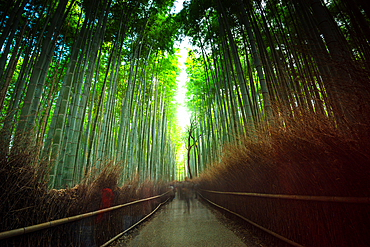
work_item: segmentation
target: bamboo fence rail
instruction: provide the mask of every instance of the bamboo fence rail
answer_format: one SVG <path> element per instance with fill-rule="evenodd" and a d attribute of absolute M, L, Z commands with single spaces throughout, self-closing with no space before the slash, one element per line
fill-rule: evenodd
<path fill-rule="evenodd" d="M 171 191 L 168 191 L 164 193 L 163 194 L 147 198 L 142 199 L 124 204 L 119 205 L 104 209 L 74 216 L 69 217 L 51 221 L 35 225 L 20 228 L 3 232 L 0 233 L 0 240 L 1 240 L 12 237 L 18 236 L 29 233 L 45 229 L 64 224 L 72 222 L 97 215 L 101 213 L 103 213 L 119 209 L 124 207 L 143 202 L 159 198 L 169 193 Z"/>
<path fill-rule="evenodd" d="M 360 203 L 369 204 L 370 202 L 370 197 L 351 197 L 329 196 L 317 196 L 295 195 L 273 194 L 256 193 L 240 192 L 232 192 L 216 191 L 200 189 L 198 190 L 211 193 L 221 194 L 232 195 L 243 196 L 262 197 L 267 198 L 284 199 L 297 200 L 316 201 L 329 202 L 350 203 Z"/>
<path fill-rule="evenodd" d="M 275 237 L 293 246 L 298 247 L 303 247 L 303 245 L 301 245 L 272 231 L 264 227 L 259 225 L 252 221 L 239 214 L 221 206 L 209 200 L 199 193 L 198 193 L 202 198 L 211 204 L 224 210 L 230 213 L 235 215 L 244 220 L 250 224 L 258 228 Z"/>

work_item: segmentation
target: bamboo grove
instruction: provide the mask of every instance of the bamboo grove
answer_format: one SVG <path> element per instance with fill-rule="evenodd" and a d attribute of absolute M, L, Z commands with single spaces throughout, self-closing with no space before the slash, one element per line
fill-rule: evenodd
<path fill-rule="evenodd" d="M 187 97 L 188 107 L 197 123 L 196 136 L 199 148 L 192 150 L 192 169 L 202 171 L 211 163 L 219 159 L 224 144 L 239 144 L 241 135 L 258 141 L 257 134 L 268 126 L 278 125 L 289 129 L 289 122 L 285 120 L 291 117 L 299 119 L 303 112 L 318 116 L 324 116 L 336 125 L 339 130 L 353 130 L 353 126 L 366 126 L 369 122 L 366 112 L 369 97 L 370 13 L 369 2 L 362 0 L 351 1 L 345 0 L 334 0 L 326 1 L 314 0 L 224 1 L 220 0 L 208 1 L 193 0 L 186 3 L 181 13 L 184 22 L 182 28 L 183 32 L 192 38 L 194 49 L 190 51 L 187 63 L 188 81 L 187 86 L 188 92 Z"/>
<path fill-rule="evenodd" d="M 43 0 L 19 0 L 0 3 L 0 39 L 1 51 L 0 62 L 1 158 L 6 161 L 23 151 L 33 157 L 33 163 L 49 181 L 50 187 L 59 188 L 76 184 L 93 170 L 101 171 L 106 161 L 113 160 L 124 167 L 123 179 L 138 173 L 141 180 L 148 178 L 172 180 L 176 177 L 176 153 L 181 141 L 175 113 L 176 107 L 174 96 L 177 89 L 176 78 L 179 73 L 179 67 L 173 44 L 181 33 L 192 38 L 194 49 L 190 51 L 187 63 L 188 83 L 188 108 L 193 114 L 189 147 L 190 170 L 197 176 L 214 160 L 218 160 L 225 144 L 239 144 L 241 135 L 258 141 L 258 133 L 267 126 L 284 125 L 287 129 L 290 123 L 282 119 L 284 115 L 299 118 L 302 109 L 318 116 L 325 116 L 341 130 L 351 130 L 353 123 L 369 123 L 364 112 L 369 98 L 369 73 L 370 7 L 365 0 L 350 1 L 346 0 L 296 0 L 244 1 L 201 0 L 185 1 L 183 10 L 177 14 L 170 14 L 174 1 L 159 0 L 155 1 Z"/>
<path fill-rule="evenodd" d="M 88 0 L 84 1 L 68 0 L 55 1 L 20 0 L 1 2 L 0 13 L 0 39 L 1 55 L 0 59 L 1 117 L 1 152 L 2 162 L 23 152 L 32 157 L 34 166 L 38 168 L 42 178 L 49 178 L 49 188 L 61 188 L 78 184 L 89 172 L 102 170 L 106 162 L 113 160 L 124 167 L 121 180 L 139 174 L 141 181 L 148 178 L 155 180 L 173 180 L 176 175 L 176 159 L 175 155 L 178 129 L 175 114 L 176 104 L 173 99 L 177 89 L 176 78 L 179 73 L 178 62 L 173 45 L 178 30 L 174 17 L 169 14 L 174 1 L 110 1 Z"/>

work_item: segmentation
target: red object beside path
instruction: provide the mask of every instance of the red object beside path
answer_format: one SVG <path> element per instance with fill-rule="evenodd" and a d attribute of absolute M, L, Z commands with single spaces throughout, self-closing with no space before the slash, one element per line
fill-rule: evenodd
<path fill-rule="evenodd" d="M 101 202 L 99 210 L 107 208 L 112 206 L 114 199 L 114 195 L 111 189 L 107 188 L 105 188 L 101 190 Z M 101 214 L 98 214 L 96 219 L 95 222 L 98 223 L 103 219 L 104 213 L 99 213 Z"/>

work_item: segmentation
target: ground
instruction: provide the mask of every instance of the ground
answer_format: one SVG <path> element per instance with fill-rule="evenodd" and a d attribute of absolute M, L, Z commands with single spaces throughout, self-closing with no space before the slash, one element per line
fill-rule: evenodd
<path fill-rule="evenodd" d="M 117 247 L 126 246 L 237 246 L 260 247 L 272 246 L 267 244 L 254 234 L 244 225 L 239 222 L 228 219 L 225 215 L 211 207 L 207 203 L 203 203 L 195 199 L 190 201 L 190 211 L 189 213 L 186 201 L 175 198 L 173 201 L 167 204 L 149 220 L 140 226 L 116 241 L 113 246 Z"/>

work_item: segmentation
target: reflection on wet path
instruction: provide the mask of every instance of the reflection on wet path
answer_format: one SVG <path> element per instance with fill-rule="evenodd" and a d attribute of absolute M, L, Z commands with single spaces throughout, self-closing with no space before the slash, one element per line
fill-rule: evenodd
<path fill-rule="evenodd" d="M 163 207 L 146 226 L 142 228 L 140 232 L 127 246 L 201 246 L 245 246 L 245 244 L 232 232 L 219 222 L 209 209 L 208 209 L 197 200 L 190 198 L 189 203 L 189 209 L 187 200 L 179 200 L 177 196 L 173 201 Z"/>

